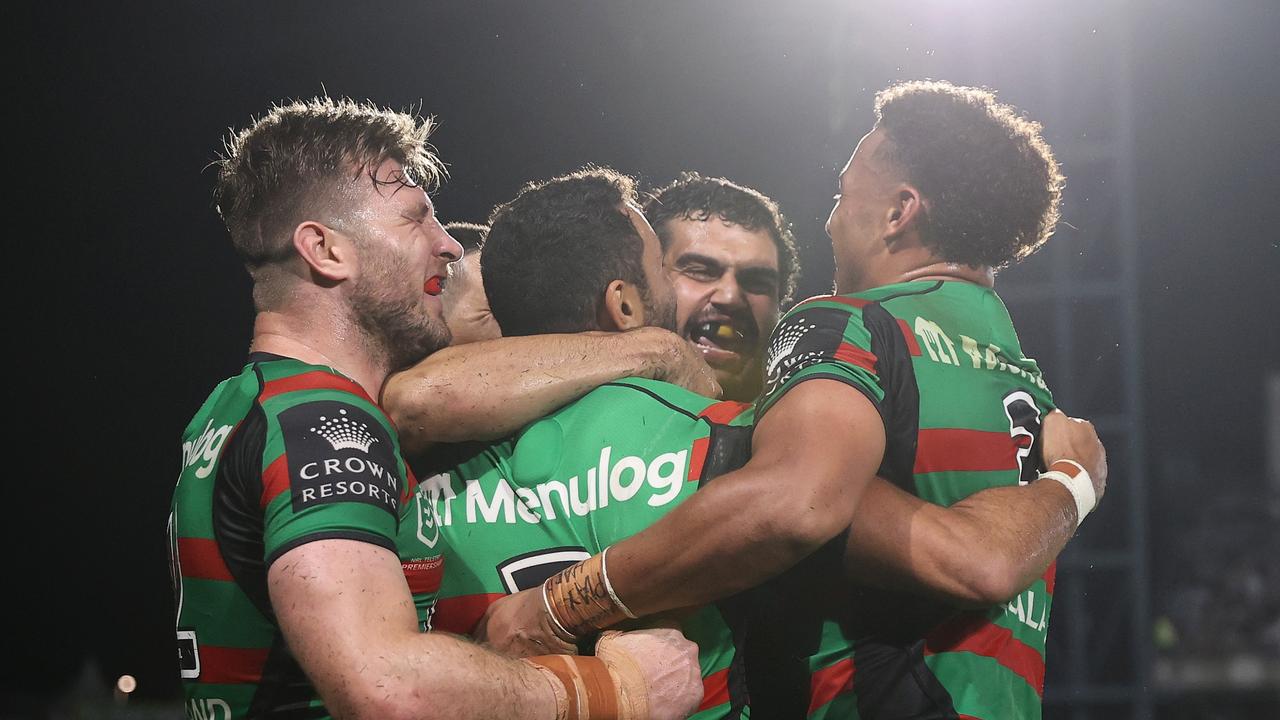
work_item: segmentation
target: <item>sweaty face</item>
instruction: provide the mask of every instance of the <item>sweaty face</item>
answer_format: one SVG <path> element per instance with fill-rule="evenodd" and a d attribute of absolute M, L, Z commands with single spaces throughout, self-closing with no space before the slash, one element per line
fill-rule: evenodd
<path fill-rule="evenodd" d="M 839 292 L 853 292 L 860 290 L 869 258 L 877 251 L 877 244 L 882 237 L 889 204 L 885 203 L 886 188 L 896 179 L 889 164 L 878 152 L 887 140 L 882 131 L 877 129 L 863 137 L 839 177 L 839 193 L 835 197 L 836 202 L 826 223 L 826 230 L 832 241 L 836 268 L 836 286 Z"/>
<path fill-rule="evenodd" d="M 492 315 L 481 279 L 480 251 L 474 250 L 450 266 L 448 283 L 442 296 L 445 321 L 452 335 L 452 345 L 460 345 L 481 340 L 493 339 L 501 336 L 500 329 Z"/>
<path fill-rule="evenodd" d="M 462 257 L 462 247 L 446 233 L 434 215 L 434 207 L 424 191 L 406 179 L 398 162 L 386 161 L 374 171 L 374 183 L 362 177 L 354 191 L 353 210 L 343 224 L 357 251 L 359 272 L 351 290 L 350 303 L 353 316 L 377 352 L 385 353 L 392 370 L 404 368 L 448 344 L 450 335 L 442 314 L 441 292 L 449 263 Z"/>
<path fill-rule="evenodd" d="M 663 270 L 663 258 L 661 244 L 650 224 L 637 207 L 627 205 L 628 216 L 643 242 L 643 254 L 642 258 L 647 286 L 643 293 L 646 325 L 658 327 L 675 332 L 677 328 L 677 303 L 671 281 Z"/>
<path fill-rule="evenodd" d="M 715 372 L 727 399 L 750 401 L 759 392 L 762 376 L 761 364 L 764 346 L 778 318 L 780 277 L 778 249 L 765 229 L 750 230 L 713 216 L 707 220 L 671 219 L 663 226 L 669 240 L 664 262 L 676 292 L 678 325 L 681 333 L 697 345 Z"/>

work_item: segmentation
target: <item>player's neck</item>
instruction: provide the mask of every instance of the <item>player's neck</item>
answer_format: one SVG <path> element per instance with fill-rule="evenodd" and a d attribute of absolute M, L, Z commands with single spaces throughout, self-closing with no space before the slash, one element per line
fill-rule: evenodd
<path fill-rule="evenodd" d="M 256 316 L 250 352 L 265 352 L 292 358 L 310 364 L 328 366 L 359 384 L 372 398 L 378 398 L 388 372 L 386 363 L 370 356 L 367 339 L 353 324 L 333 322 L 333 318 L 301 317 L 283 312 L 263 311 Z"/>
<path fill-rule="evenodd" d="M 966 282 L 989 288 L 994 287 L 994 269 L 988 266 L 975 267 L 962 264 L 945 262 L 931 258 L 914 263 L 892 266 L 887 264 L 876 272 L 866 272 L 855 278 L 849 278 L 847 282 L 838 284 L 838 293 L 854 293 L 894 284 L 918 281 L 953 281 Z"/>

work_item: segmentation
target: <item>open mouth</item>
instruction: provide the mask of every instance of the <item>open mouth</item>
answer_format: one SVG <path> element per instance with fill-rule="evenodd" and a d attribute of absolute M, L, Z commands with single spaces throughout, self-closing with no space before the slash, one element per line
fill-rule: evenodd
<path fill-rule="evenodd" d="M 726 319 L 707 321 L 691 325 L 686 335 L 701 349 L 709 362 L 728 362 L 742 359 L 751 353 L 755 344 L 754 332 L 748 328 L 743 328 Z"/>
<path fill-rule="evenodd" d="M 426 294 L 434 296 L 440 295 L 443 289 L 445 276 L 437 275 L 428 279 L 424 284 L 423 289 Z"/>

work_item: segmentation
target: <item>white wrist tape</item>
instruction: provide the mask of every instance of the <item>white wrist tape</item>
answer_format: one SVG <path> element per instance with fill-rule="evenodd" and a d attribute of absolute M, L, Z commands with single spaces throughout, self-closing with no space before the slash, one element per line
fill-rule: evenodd
<path fill-rule="evenodd" d="M 1049 470 L 1040 474 L 1039 478 L 1050 478 L 1059 482 L 1068 489 L 1075 501 L 1077 509 L 1077 528 L 1081 524 L 1086 516 L 1096 507 L 1097 501 L 1096 495 L 1090 475 L 1080 464 L 1066 459 L 1053 462 Z"/>
<path fill-rule="evenodd" d="M 601 573 L 606 590 L 610 598 L 621 611 L 625 614 L 627 618 L 636 619 L 637 617 L 620 599 L 614 590 L 609 579 L 607 572 L 607 553 L 610 548 L 607 546 L 601 555 Z"/>

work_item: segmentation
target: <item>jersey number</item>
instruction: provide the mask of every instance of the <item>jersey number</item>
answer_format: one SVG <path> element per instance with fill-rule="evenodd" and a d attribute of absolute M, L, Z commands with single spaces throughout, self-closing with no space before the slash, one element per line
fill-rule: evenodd
<path fill-rule="evenodd" d="M 1041 431 L 1041 413 L 1031 395 L 1025 391 L 1019 390 L 1010 393 L 1003 398 L 1004 410 L 1010 424 L 1010 433 L 1015 443 L 1019 472 L 1019 484 L 1026 485 L 1038 476 L 1038 464 L 1024 462 L 1030 456 Z"/>

